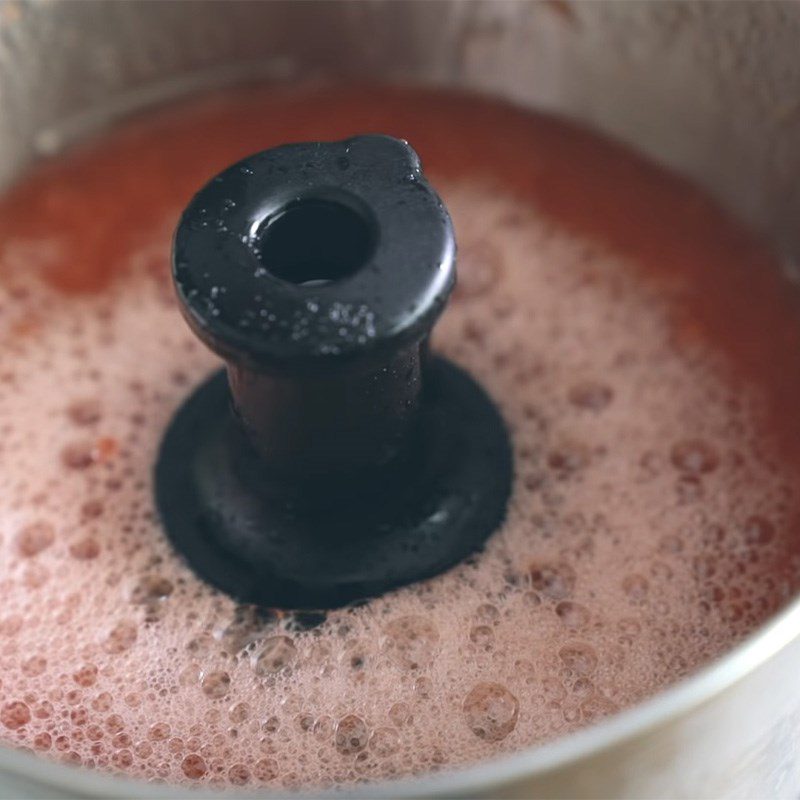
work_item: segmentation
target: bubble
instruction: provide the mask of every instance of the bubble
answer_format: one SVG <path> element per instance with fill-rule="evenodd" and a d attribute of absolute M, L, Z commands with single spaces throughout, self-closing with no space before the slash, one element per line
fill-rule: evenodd
<path fill-rule="evenodd" d="M 120 654 L 130 649 L 136 641 L 138 636 L 137 626 L 132 622 L 128 621 L 122 621 L 115 626 L 109 633 L 103 645 L 105 651 L 110 654 Z"/>
<path fill-rule="evenodd" d="M 113 734 L 122 731 L 124 727 L 124 721 L 119 714 L 112 714 L 107 717 L 105 723 L 106 730 Z"/>
<path fill-rule="evenodd" d="M 39 521 L 28 525 L 22 528 L 17 535 L 16 540 L 16 547 L 21 556 L 27 558 L 31 558 L 37 555 L 52 545 L 55 539 L 55 529 L 49 522 Z"/>
<path fill-rule="evenodd" d="M 615 713 L 618 709 L 617 705 L 600 693 L 595 693 L 581 704 L 581 710 L 584 720 L 588 722 L 592 722 Z"/>
<path fill-rule="evenodd" d="M 494 642 L 494 632 L 492 628 L 486 625 L 477 625 L 470 628 L 469 638 L 471 642 L 477 645 L 481 649 L 490 650 Z"/>
<path fill-rule="evenodd" d="M 277 731 L 280 727 L 280 720 L 276 716 L 272 715 L 265 720 L 262 724 L 262 729 L 266 732 L 273 733 Z"/>
<path fill-rule="evenodd" d="M 239 702 L 229 707 L 228 716 L 231 722 L 238 723 L 245 722 L 249 717 L 249 706 L 243 702 Z"/>
<path fill-rule="evenodd" d="M 477 606 L 475 614 L 476 619 L 484 624 L 491 625 L 496 625 L 499 621 L 500 617 L 500 613 L 496 606 L 486 603 Z"/>
<path fill-rule="evenodd" d="M 486 331 L 485 327 L 476 320 L 468 318 L 464 323 L 464 330 L 463 334 L 465 339 L 482 345 L 485 341 Z"/>
<path fill-rule="evenodd" d="M 396 727 L 401 728 L 408 724 L 412 721 L 412 713 L 410 708 L 406 703 L 400 702 L 396 702 L 390 708 L 388 714 L 389 719 Z"/>
<path fill-rule="evenodd" d="M 224 671 L 211 671 L 202 673 L 201 678 L 201 687 L 204 694 L 208 697 L 215 699 L 223 698 L 228 694 L 231 683 L 230 675 Z"/>
<path fill-rule="evenodd" d="M 385 758 L 394 754 L 399 750 L 400 742 L 400 737 L 398 732 L 394 728 L 384 727 L 379 727 L 373 733 L 369 740 L 369 745 L 370 749 L 377 756 L 381 758 Z"/>
<path fill-rule="evenodd" d="M 43 674 L 47 667 L 47 662 L 45 658 L 37 655 L 29 658 L 22 663 L 22 672 L 30 677 L 36 677 Z"/>
<path fill-rule="evenodd" d="M 113 703 L 113 699 L 110 693 L 106 692 L 100 692 L 92 702 L 91 705 L 94 710 L 101 711 L 107 711 L 111 709 Z"/>
<path fill-rule="evenodd" d="M 144 741 L 140 741 L 135 743 L 133 752 L 136 757 L 140 759 L 148 759 L 153 753 L 153 746 L 148 742 Z"/>
<path fill-rule="evenodd" d="M 354 770 L 361 775 L 365 775 L 374 770 L 378 767 L 380 760 L 376 754 L 362 750 L 355 758 L 353 762 Z"/>
<path fill-rule="evenodd" d="M 542 602 L 540 596 L 537 592 L 531 591 L 527 591 L 523 593 L 522 598 L 526 606 L 530 608 L 536 608 L 540 606 Z"/>
<path fill-rule="evenodd" d="M 759 546 L 769 544 L 775 537 L 775 529 L 772 523 L 767 519 L 761 516 L 754 515 L 747 518 L 744 524 L 743 530 L 745 543 Z"/>
<path fill-rule="evenodd" d="M 288 636 L 277 635 L 265 639 L 258 653 L 251 658 L 251 665 L 257 675 L 262 676 L 278 673 L 291 666 L 297 658 L 297 651 L 293 640 Z"/>
<path fill-rule="evenodd" d="M 74 725 L 79 726 L 85 725 L 88 720 L 88 713 L 86 709 L 82 707 L 78 707 L 73 709 L 70 713 L 70 720 Z"/>
<path fill-rule="evenodd" d="M 75 688 L 69 690 L 64 694 L 64 698 L 69 705 L 74 705 L 80 702 L 82 698 L 82 691 L 79 689 L 73 689 Z"/>
<path fill-rule="evenodd" d="M 297 726 L 301 731 L 306 732 L 311 731 L 315 723 L 315 719 L 310 713 L 303 713 L 295 716 L 295 722 Z"/>
<path fill-rule="evenodd" d="M 312 729 L 312 733 L 317 739 L 322 741 L 331 739 L 334 733 L 335 725 L 334 721 L 329 715 L 320 715 L 314 722 Z"/>
<path fill-rule="evenodd" d="M 14 730 L 18 729 L 26 725 L 31 719 L 31 713 L 28 705 L 21 701 L 15 700 L 4 704 L 0 710 L 0 722 L 7 728 Z"/>
<path fill-rule="evenodd" d="M 336 749 L 343 755 L 358 753 L 366 747 L 369 739 L 369 731 L 364 720 L 358 716 L 351 714 L 338 720 L 335 728 L 334 741 Z"/>
<path fill-rule="evenodd" d="M 133 590 L 131 596 L 131 600 L 136 604 L 146 604 L 157 603 L 167 598 L 172 594 L 174 587 L 171 581 L 163 577 L 156 575 L 146 575 L 136 585 Z"/>
<path fill-rule="evenodd" d="M 52 743 L 52 738 L 50 734 L 46 732 L 41 732 L 36 734 L 33 740 L 33 744 L 35 749 L 43 751 L 50 750 Z"/>
<path fill-rule="evenodd" d="M 585 676 L 591 675 L 596 670 L 598 663 L 597 655 L 595 650 L 591 645 L 581 642 L 574 642 L 560 648 L 559 653 L 559 657 L 565 667 L 576 675 Z"/>
<path fill-rule="evenodd" d="M 34 709 L 34 716 L 38 719 L 47 719 L 53 716 L 53 705 L 49 701 L 45 700 L 38 704 Z"/>
<path fill-rule="evenodd" d="M 679 677 L 685 675 L 687 668 L 687 662 L 681 655 L 674 655 L 669 662 L 669 670 Z"/>
<path fill-rule="evenodd" d="M 181 686 L 194 686 L 199 682 L 201 674 L 200 668 L 196 663 L 192 662 L 182 669 L 178 676 L 178 681 Z"/>
<path fill-rule="evenodd" d="M 92 724 L 88 726 L 86 733 L 88 739 L 92 741 L 98 741 L 104 738 L 105 734 L 103 730 L 98 724 Z"/>
<path fill-rule="evenodd" d="M 409 615 L 392 620 L 384 627 L 383 650 L 395 664 L 406 670 L 417 670 L 431 665 L 437 656 L 441 636 L 434 624 L 429 620 L 421 616 Z"/>
<path fill-rule="evenodd" d="M 613 392 L 611 388 L 605 384 L 593 381 L 585 381 L 570 388 L 568 396 L 570 403 L 579 408 L 586 410 L 597 412 L 601 411 L 609 405 L 613 397 Z"/>
<path fill-rule="evenodd" d="M 253 766 L 253 775 L 255 779 L 261 782 L 267 782 L 275 780 L 279 776 L 279 771 L 277 761 L 271 758 L 261 758 L 256 761 Z"/>
<path fill-rule="evenodd" d="M 100 547 L 96 540 L 90 537 L 85 537 L 70 545 L 69 552 L 74 559 L 84 561 L 96 559 L 100 552 Z"/>
<path fill-rule="evenodd" d="M 123 731 L 121 731 L 112 737 L 112 747 L 119 749 L 124 749 L 130 747 L 132 743 L 132 740 L 129 734 Z"/>
<path fill-rule="evenodd" d="M 561 601 L 556 606 L 555 611 L 560 620 L 568 629 L 573 630 L 581 629 L 587 626 L 589 622 L 590 616 L 588 609 L 583 605 L 569 601 Z"/>
<path fill-rule="evenodd" d="M 342 662 L 348 666 L 352 670 L 356 672 L 362 670 L 368 661 L 368 657 L 361 642 L 353 641 L 347 647 L 341 658 Z"/>
<path fill-rule="evenodd" d="M 85 398 L 71 402 L 67 409 L 67 414 L 71 422 L 78 426 L 91 426 L 99 422 L 102 416 L 102 410 L 99 400 L 92 398 Z"/>
<path fill-rule="evenodd" d="M 433 690 L 433 684 L 430 678 L 426 676 L 421 676 L 414 681 L 413 687 L 413 691 L 416 696 L 423 699 L 427 699 L 430 697 Z"/>
<path fill-rule="evenodd" d="M 83 470 L 93 465 L 96 460 L 95 446 L 93 441 L 83 441 L 70 444 L 63 449 L 61 453 L 61 459 L 63 464 L 68 468 L 74 470 Z"/>
<path fill-rule="evenodd" d="M 564 720 L 571 725 L 575 724 L 581 720 L 581 714 L 580 707 L 571 704 L 567 705 L 560 709 Z"/>
<path fill-rule="evenodd" d="M 98 500 L 89 500 L 82 504 L 81 509 L 81 517 L 83 521 L 87 521 L 99 518 L 103 513 L 105 509 L 104 504 Z"/>
<path fill-rule="evenodd" d="M 96 683 L 98 675 L 98 668 L 93 664 L 86 664 L 74 673 L 73 674 L 73 679 L 79 686 L 86 687 L 92 686 Z"/>
<path fill-rule="evenodd" d="M 563 563 L 555 564 L 533 562 L 528 567 L 528 577 L 533 588 L 540 594 L 552 600 L 563 600 L 572 594 L 576 580 L 576 572 L 568 565 Z"/>
<path fill-rule="evenodd" d="M 246 651 L 252 654 L 252 647 L 264 639 L 266 629 L 272 625 L 273 620 L 271 612 L 260 613 L 252 606 L 240 606 L 235 609 L 233 621 L 216 631 L 213 638 L 220 642 L 225 652 L 234 655 Z M 197 651 L 206 651 L 211 644 L 202 642 L 204 637 L 200 636 L 195 642 Z M 205 638 L 209 638 L 206 634 Z"/>
<path fill-rule="evenodd" d="M 641 605 L 646 601 L 649 591 L 649 584 L 646 578 L 639 574 L 631 574 L 624 577 L 622 583 L 622 588 L 629 601 L 635 605 Z"/>
<path fill-rule="evenodd" d="M 678 470 L 691 475 L 699 475 L 709 473 L 715 470 L 720 462 L 715 450 L 707 443 L 698 439 L 688 439 L 676 443 L 672 448 L 670 455 L 671 462 Z"/>
<path fill-rule="evenodd" d="M 594 695 L 595 691 L 595 686 L 589 679 L 580 677 L 572 683 L 571 690 L 572 695 L 576 697 L 580 702 Z"/>
<path fill-rule="evenodd" d="M 228 780 L 232 785 L 241 786 L 247 784 L 250 780 L 251 775 L 250 771 L 246 765 L 239 763 L 232 765 L 228 770 L 227 774 Z"/>
<path fill-rule="evenodd" d="M 203 777 L 207 771 L 207 766 L 205 760 L 198 754 L 193 753 L 184 757 L 181 763 L 181 768 L 184 775 L 190 779 L 197 780 Z"/>
<path fill-rule="evenodd" d="M 507 737 L 516 728 L 519 712 L 519 704 L 517 698 L 503 685 L 496 683 L 478 683 L 465 697 L 462 707 L 465 720 L 471 731 L 480 739 L 492 742 L 499 741 Z"/>
<path fill-rule="evenodd" d="M 565 479 L 584 468 L 588 465 L 590 458 L 588 448 L 578 442 L 564 442 L 561 447 L 550 452 L 547 457 L 547 464 L 559 479 Z"/>

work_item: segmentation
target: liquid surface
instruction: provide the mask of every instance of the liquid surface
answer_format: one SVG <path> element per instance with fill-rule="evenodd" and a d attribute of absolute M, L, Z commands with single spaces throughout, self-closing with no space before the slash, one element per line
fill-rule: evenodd
<path fill-rule="evenodd" d="M 774 259 L 698 192 L 615 145 L 560 122 L 478 99 L 408 90 L 245 90 L 132 121 L 106 138 L 38 169 L 0 204 L 0 554 L 0 740 L 69 762 L 182 785 L 325 786 L 447 769 L 559 737 L 649 696 L 728 650 L 794 594 L 799 574 L 796 422 L 798 321 Z M 171 552 L 155 518 L 151 480 L 159 439 L 177 405 L 218 364 L 190 335 L 176 308 L 168 278 L 169 239 L 181 208 L 208 177 L 250 152 L 288 141 L 335 138 L 371 131 L 407 138 L 421 155 L 427 173 L 451 210 L 460 247 L 460 285 L 436 333 L 434 346 L 473 372 L 496 400 L 514 436 L 516 479 L 507 521 L 482 554 L 444 575 L 354 608 L 323 614 L 290 614 L 243 608 L 198 582 Z"/>

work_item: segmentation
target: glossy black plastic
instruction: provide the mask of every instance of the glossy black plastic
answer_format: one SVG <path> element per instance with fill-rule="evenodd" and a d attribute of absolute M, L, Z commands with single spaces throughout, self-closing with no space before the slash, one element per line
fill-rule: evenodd
<path fill-rule="evenodd" d="M 428 336 L 455 283 L 455 243 L 448 213 L 422 174 L 418 158 L 406 142 L 375 134 L 339 142 L 286 145 L 245 159 L 212 180 L 193 199 L 181 219 L 174 241 L 174 278 L 183 314 L 200 338 L 227 361 L 227 375 L 214 376 L 185 403 L 166 433 L 156 471 L 157 502 L 169 536 L 198 574 L 238 599 L 270 606 L 312 608 L 336 606 L 441 572 L 479 548 L 504 517 L 511 481 L 511 453 L 503 423 L 491 400 L 464 371 L 428 353 Z"/>

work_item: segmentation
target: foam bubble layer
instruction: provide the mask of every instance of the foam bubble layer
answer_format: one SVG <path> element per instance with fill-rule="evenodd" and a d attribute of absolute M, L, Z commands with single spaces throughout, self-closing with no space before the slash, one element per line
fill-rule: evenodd
<path fill-rule="evenodd" d="M 39 277 L 49 264 L 74 257 L 62 241 L 9 236 L 0 240 L 0 404 L 1 500 L 0 739 L 62 761 L 178 784 L 291 788 L 338 785 L 452 768 L 558 737 L 644 699 L 728 650 L 792 596 L 798 581 L 796 469 L 773 442 L 765 388 L 739 381 L 722 350 L 674 325 L 674 299 L 626 258 L 555 223 L 536 203 L 483 176 L 451 173 L 432 177 L 452 212 L 460 245 L 460 285 L 436 332 L 435 347 L 471 371 L 494 397 L 513 434 L 516 475 L 508 519 L 481 554 L 446 574 L 353 608 L 326 613 L 285 613 L 241 607 L 197 581 L 172 553 L 155 517 L 151 478 L 160 438 L 174 410 L 217 363 L 191 336 L 176 309 L 167 281 L 167 258 L 175 208 L 164 208 L 120 253 L 119 278 L 101 293 L 65 296 Z"/>

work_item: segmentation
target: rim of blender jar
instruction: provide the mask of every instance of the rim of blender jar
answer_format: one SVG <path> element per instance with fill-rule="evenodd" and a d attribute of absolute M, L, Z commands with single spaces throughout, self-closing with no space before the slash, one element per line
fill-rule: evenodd
<path fill-rule="evenodd" d="M 347 787 L 347 795 L 354 798 L 444 796 L 484 793 L 507 784 L 543 775 L 627 741 L 693 709 L 718 695 L 756 669 L 796 638 L 800 628 L 800 597 L 797 597 L 781 612 L 722 657 L 648 699 L 599 722 L 541 745 L 532 746 L 513 754 L 489 759 L 467 767 L 459 767 L 445 772 L 371 783 L 363 786 Z M 4 746 L 0 750 L 0 771 L 60 792 L 60 796 L 125 798 L 186 798 L 187 786 L 149 783 L 81 767 L 70 766 Z M 199 785 L 191 793 L 211 797 L 285 797 L 288 792 L 259 789 L 214 791 Z M 291 793 L 294 797 L 342 796 L 340 788 L 316 791 L 308 790 Z"/>
<path fill-rule="evenodd" d="M 359 798 L 473 795 L 552 772 L 633 739 L 695 709 L 740 681 L 800 636 L 800 595 L 722 656 L 643 701 L 592 724 L 539 745 L 532 745 L 519 751 L 444 771 L 346 787 L 348 797 Z M 0 744 L 0 787 L 4 774 L 21 779 L 32 787 L 50 787 L 55 797 L 162 798 L 185 798 L 188 788 L 193 796 L 218 797 L 304 797 L 341 796 L 342 787 L 320 790 L 287 791 L 255 788 L 214 790 L 205 787 L 146 782 L 80 766 L 73 766 Z M 225 70 L 201 71 L 128 92 L 105 106 L 73 114 L 45 132 L 56 139 L 58 152 L 88 134 L 100 132 L 106 124 L 172 100 L 183 100 L 206 90 L 271 76 L 257 65 L 249 64 Z"/>

